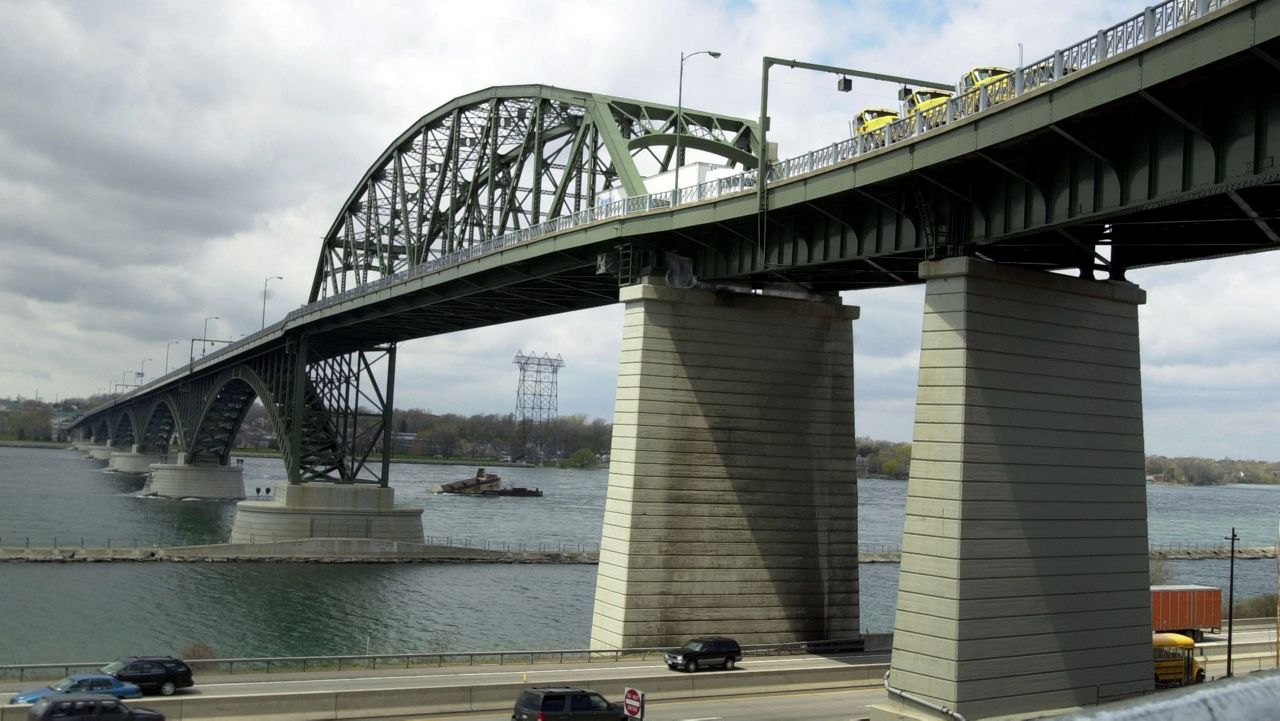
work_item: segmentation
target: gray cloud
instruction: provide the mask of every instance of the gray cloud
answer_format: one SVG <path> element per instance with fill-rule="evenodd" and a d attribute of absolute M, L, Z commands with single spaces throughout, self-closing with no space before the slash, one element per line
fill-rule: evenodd
<path fill-rule="evenodd" d="M 718 62 L 701 57 L 686 66 L 685 98 L 688 105 L 755 117 L 762 54 L 948 80 L 975 64 L 1016 62 L 1019 41 L 1031 61 L 1141 10 L 1100 0 L 1066 3 L 979 0 L 973 3 L 677 2 L 602 5 L 586 1 L 466 3 L 221 2 L 211 3 L 0 2 L 0 241 L 0 395 L 83 395 L 101 390 L 149 357 L 148 371 L 160 372 L 167 347 L 175 363 L 211 314 L 210 334 L 233 338 L 259 327 L 264 277 L 284 275 L 270 286 L 268 322 L 306 300 L 321 237 L 354 184 L 390 141 L 419 117 L 453 97 L 492 85 L 536 82 L 674 104 L 680 51 L 710 48 L 724 52 Z M 1276 415 L 1280 384 L 1269 365 L 1280 345 L 1280 321 L 1269 313 L 1280 256 L 1136 271 L 1131 276 L 1150 292 L 1141 316 L 1149 449 L 1160 453 L 1276 457 L 1256 419 Z M 402 347 L 397 402 L 444 412 L 507 412 L 514 406 L 516 349 L 563 354 L 560 410 L 607 417 L 612 412 L 621 312 L 615 307 L 407 343 Z M 910 440 L 922 292 L 915 288 L 853 293 L 845 300 L 864 309 L 856 327 L 857 431 L 880 438 Z M 788 157 L 839 140 L 861 106 L 893 104 L 894 87 L 858 80 L 852 93 L 835 93 L 830 76 L 775 69 L 770 86 L 771 137 Z"/>

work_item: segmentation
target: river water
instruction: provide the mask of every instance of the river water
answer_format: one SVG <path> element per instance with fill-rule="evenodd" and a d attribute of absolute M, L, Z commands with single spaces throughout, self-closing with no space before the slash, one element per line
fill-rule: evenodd
<path fill-rule="evenodd" d="M 98 563 L 36 564 L 0 563 L 0 664 L 105 660 L 130 654 L 177 654 L 193 643 L 207 644 L 221 657 L 323 655 L 512 649 L 587 648 L 596 568 L 588 565 L 538 565 Z M 199 544 L 228 538 L 234 515 L 234 503 L 136 498 L 141 479 L 107 472 L 73 451 L 0 447 L 0 545 L 132 546 Z M 473 466 L 394 464 L 392 476 L 398 503 L 424 506 L 424 532 L 435 540 L 595 548 L 602 527 L 606 471 L 499 468 L 504 484 L 543 488 L 544 498 L 472 498 L 430 494 L 433 485 L 474 474 Z M 1244 547 L 1275 544 L 1280 486 L 1199 487 L 1148 486 L 1150 544 L 1223 545 L 1233 523 Z M 866 479 L 860 481 L 859 533 L 864 549 L 900 545 L 906 482 Z M 862 626 L 872 633 L 892 630 L 898 564 L 861 564 Z M 1243 597 L 1277 590 L 1276 560 L 1237 560 L 1236 595 Z M 1227 561 L 1170 561 L 1175 582 L 1227 586 Z M 284 476 L 279 459 L 247 458 L 243 460 L 248 494 Z"/>

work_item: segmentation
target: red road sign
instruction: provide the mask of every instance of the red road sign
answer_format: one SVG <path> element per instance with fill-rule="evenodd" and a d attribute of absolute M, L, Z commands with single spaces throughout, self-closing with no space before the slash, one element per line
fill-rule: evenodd
<path fill-rule="evenodd" d="M 629 687 L 624 690 L 623 709 L 627 716 L 636 719 L 643 719 L 644 703 L 644 695 L 642 691 Z"/>

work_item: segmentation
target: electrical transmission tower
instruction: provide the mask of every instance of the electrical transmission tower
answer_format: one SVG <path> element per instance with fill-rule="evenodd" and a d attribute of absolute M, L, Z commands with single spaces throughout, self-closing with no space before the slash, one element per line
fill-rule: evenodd
<path fill-rule="evenodd" d="M 514 362 L 520 369 L 515 418 L 523 456 L 539 461 L 556 450 L 556 439 L 552 437 L 552 422 L 557 418 L 558 386 L 558 372 L 565 364 L 559 355 L 553 358 L 546 354 L 539 356 L 517 352 Z"/>

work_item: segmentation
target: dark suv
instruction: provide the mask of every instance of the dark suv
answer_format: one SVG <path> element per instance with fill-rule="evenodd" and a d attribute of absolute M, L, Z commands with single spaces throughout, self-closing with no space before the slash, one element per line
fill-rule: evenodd
<path fill-rule="evenodd" d="M 101 671 L 123 681 L 127 681 L 138 685 L 144 693 L 155 692 L 167 696 L 173 694 L 176 689 L 194 686 L 192 670 L 183 660 L 172 657 L 128 657 L 104 666 Z"/>
<path fill-rule="evenodd" d="M 568 687 L 549 687 L 545 688 L 532 688 L 522 691 L 515 704 L 511 721 L 620 721 L 627 719 L 620 705 L 611 703 L 601 695 L 591 690 Z"/>
<path fill-rule="evenodd" d="M 118 699 L 110 696 L 73 694 L 40 698 L 29 710 L 27 716 L 28 721 L 85 721 L 92 719 L 99 721 L 165 721 L 165 716 L 149 709 L 129 706 Z"/>
<path fill-rule="evenodd" d="M 670 669 L 682 669 L 689 672 L 696 672 L 700 667 L 708 665 L 718 665 L 726 669 L 733 669 L 742 656 L 742 651 L 738 642 L 728 637 L 711 636 L 691 639 L 683 647 L 669 651 L 665 655 L 665 662 Z"/>

